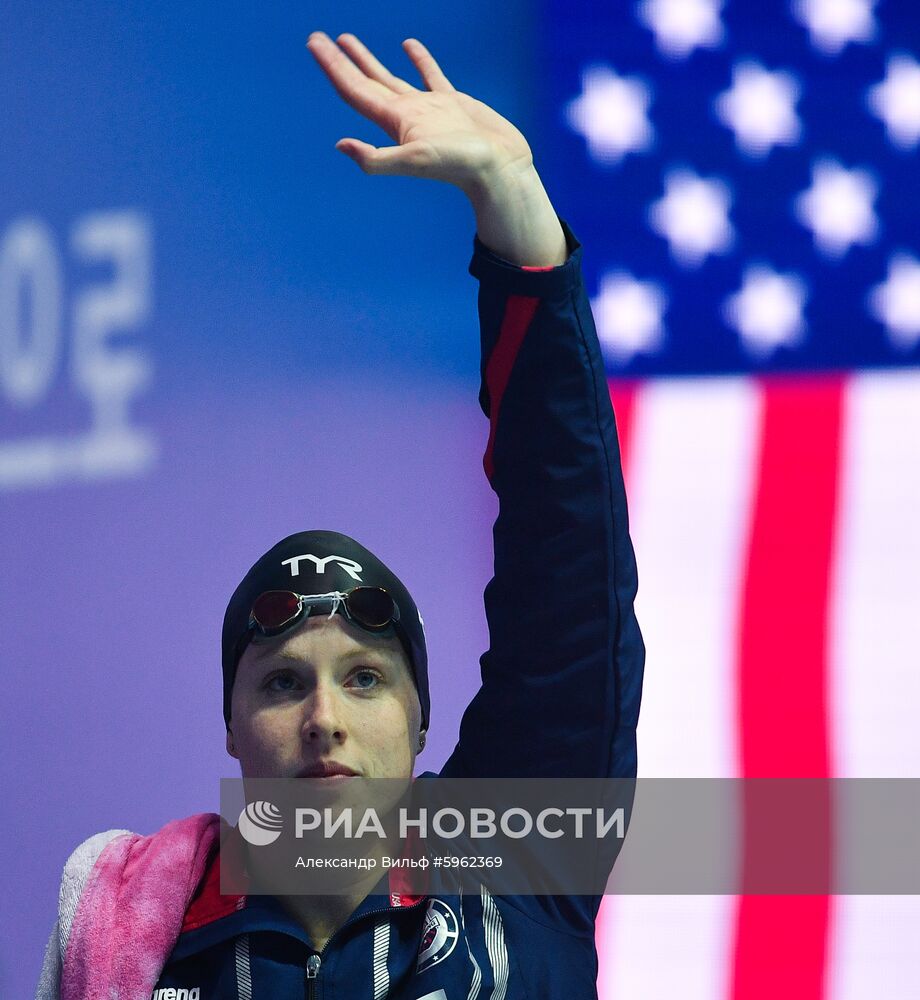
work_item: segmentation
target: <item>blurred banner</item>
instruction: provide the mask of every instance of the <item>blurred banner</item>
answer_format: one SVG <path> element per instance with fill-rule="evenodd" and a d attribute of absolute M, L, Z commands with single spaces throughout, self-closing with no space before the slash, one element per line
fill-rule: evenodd
<path fill-rule="evenodd" d="M 640 777 L 916 777 L 920 771 L 920 736 L 913 719 L 920 696 L 917 611 L 920 601 L 920 242 L 917 151 L 920 140 L 920 16 L 909 2 L 802 0 L 761 4 L 707 0 L 644 0 L 627 4 L 566 4 L 546 0 L 543 33 L 543 133 L 554 137 L 542 169 L 550 191 L 565 193 L 569 222 L 586 245 L 585 268 L 625 449 L 627 484 L 640 581 L 637 610 L 649 650 L 639 738 Z M 920 981 L 920 960 L 914 941 L 920 910 L 917 897 L 726 897 L 606 899 L 599 929 L 602 996 L 633 998 L 816 998 L 913 997 Z M 753 851 L 751 816 L 739 822 L 740 857 Z"/>

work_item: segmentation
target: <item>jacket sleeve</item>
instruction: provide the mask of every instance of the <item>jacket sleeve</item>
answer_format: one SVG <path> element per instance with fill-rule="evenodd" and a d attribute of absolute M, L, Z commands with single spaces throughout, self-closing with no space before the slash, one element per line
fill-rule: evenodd
<path fill-rule="evenodd" d="M 441 773 L 449 777 L 635 777 L 637 727 L 645 649 L 633 609 L 637 580 L 613 410 L 593 318 L 581 270 L 582 247 L 562 219 L 570 257 L 552 269 L 524 269 L 499 258 L 475 237 L 470 273 L 480 281 L 478 304 L 482 348 L 480 404 L 491 425 L 483 466 L 500 504 L 494 528 L 494 574 L 484 594 L 491 647 L 480 659 L 482 685 L 463 716 L 458 744 Z"/>

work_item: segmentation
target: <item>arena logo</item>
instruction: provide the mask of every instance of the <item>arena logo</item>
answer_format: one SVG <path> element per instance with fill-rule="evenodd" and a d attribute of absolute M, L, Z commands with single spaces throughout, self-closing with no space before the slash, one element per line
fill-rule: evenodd
<path fill-rule="evenodd" d="M 200 1000 L 200 987 L 188 988 L 181 988 L 165 987 L 154 990 L 151 1000 Z"/>
<path fill-rule="evenodd" d="M 446 959 L 454 949 L 459 938 L 459 927 L 457 919 L 450 907 L 439 898 L 432 897 L 429 902 L 424 919 L 416 972 L 420 973 Z"/>
<path fill-rule="evenodd" d="M 314 562 L 316 574 L 324 574 L 326 566 L 329 562 L 334 562 L 352 578 L 358 582 L 363 582 L 359 574 L 363 571 L 363 567 L 354 560 L 337 555 L 331 555 L 324 557 L 320 557 L 313 554 L 301 554 L 282 561 L 281 566 L 289 566 L 293 578 L 299 576 L 299 565 L 302 560 L 309 560 Z"/>

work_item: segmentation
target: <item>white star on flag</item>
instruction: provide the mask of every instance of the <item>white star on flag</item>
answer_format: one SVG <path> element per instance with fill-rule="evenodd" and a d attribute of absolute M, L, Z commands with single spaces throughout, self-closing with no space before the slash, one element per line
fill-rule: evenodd
<path fill-rule="evenodd" d="M 850 42 L 871 42 L 876 35 L 877 27 L 873 14 L 876 0 L 794 0 L 792 11 L 796 19 L 808 29 L 813 46 L 826 55 L 836 55 Z"/>
<path fill-rule="evenodd" d="M 637 78 L 622 78 L 607 67 L 592 67 L 586 69 L 582 77 L 583 94 L 570 102 L 565 110 L 566 120 L 572 129 L 586 138 L 589 151 L 594 158 L 603 162 L 618 164 L 625 154 L 647 149 L 652 143 L 653 131 L 646 115 L 651 98 L 648 87 Z"/>
<path fill-rule="evenodd" d="M 733 244 L 734 230 L 727 217 L 732 198 L 728 185 L 717 179 L 704 179 L 687 170 L 677 170 L 669 173 L 665 180 L 665 194 L 661 199 L 653 203 L 649 211 L 649 221 L 654 231 L 667 239 L 671 253 L 678 262 L 686 267 L 698 267 L 709 254 L 726 252 Z"/>
<path fill-rule="evenodd" d="M 715 48 L 721 44 L 724 36 L 724 29 L 720 18 L 721 0 L 644 0 L 638 5 L 637 18 L 654 33 L 657 47 L 667 56 L 678 59 L 685 58 L 697 47 Z"/>
<path fill-rule="evenodd" d="M 871 173 L 858 169 L 848 171 L 835 161 L 825 160 L 814 164 L 812 170 L 812 186 L 795 199 L 795 213 L 800 222 L 812 231 L 816 246 L 826 255 L 832 258 L 841 258 L 854 243 L 867 244 L 874 242 L 878 234 L 878 220 L 873 208 L 873 202 L 878 192 L 877 185 Z"/>
<path fill-rule="evenodd" d="M 724 301 L 723 312 L 726 323 L 737 330 L 749 351 L 760 359 L 765 358 L 780 345 L 792 346 L 800 340 L 805 327 L 802 312 L 807 296 L 804 282 L 795 274 L 781 274 L 764 265 L 751 265 L 745 271 L 741 290 Z"/>
<path fill-rule="evenodd" d="M 619 364 L 627 362 L 637 353 L 653 353 L 661 347 L 664 334 L 661 319 L 667 305 L 667 297 L 657 283 L 639 281 L 626 272 L 617 271 L 605 275 L 601 278 L 599 295 L 591 301 L 592 311 L 595 316 L 599 340 L 608 359 Z"/>
<path fill-rule="evenodd" d="M 902 55 L 889 58 L 885 80 L 869 89 L 867 93 L 867 103 L 873 114 L 885 123 L 889 139 L 894 144 L 904 149 L 912 149 L 920 139 L 920 65 L 912 57 Z"/>
<path fill-rule="evenodd" d="M 920 340 L 920 261 L 907 253 L 893 255 L 889 262 L 887 280 L 871 289 L 868 299 L 870 311 L 886 327 L 890 339 L 895 346 L 907 350 L 913 348 Z"/>
<path fill-rule="evenodd" d="M 725 125 L 734 131 L 736 144 L 751 157 L 762 157 L 768 154 L 774 145 L 795 145 L 801 133 L 801 125 L 794 108 L 799 96 L 799 86 L 795 77 L 784 71 L 771 72 L 754 62 L 746 61 L 733 66 L 732 87 L 718 96 L 714 105 L 717 116 Z"/>

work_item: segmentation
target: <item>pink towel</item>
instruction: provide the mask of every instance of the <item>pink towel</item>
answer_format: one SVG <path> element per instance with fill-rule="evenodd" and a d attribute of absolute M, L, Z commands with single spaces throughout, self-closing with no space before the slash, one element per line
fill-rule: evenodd
<path fill-rule="evenodd" d="M 64 959 L 60 1000 L 149 1000 L 164 965 L 179 936 L 185 914 L 204 873 L 212 849 L 220 834 L 221 816 L 213 813 L 201 813 L 169 823 L 151 836 L 125 835 L 115 838 L 103 850 L 90 875 L 78 905 Z"/>

